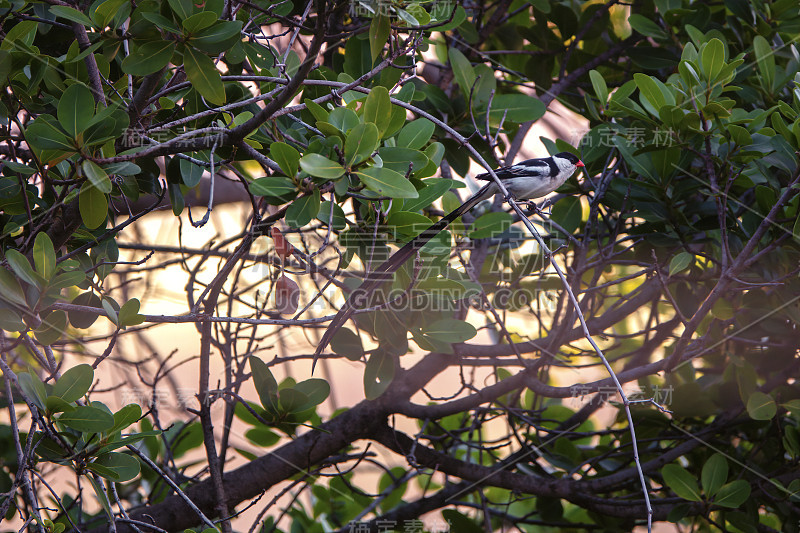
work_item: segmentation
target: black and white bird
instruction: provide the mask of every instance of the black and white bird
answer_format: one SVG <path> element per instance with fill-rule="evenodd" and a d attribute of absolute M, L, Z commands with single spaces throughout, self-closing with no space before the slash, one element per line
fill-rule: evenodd
<path fill-rule="evenodd" d="M 364 281 L 349 297 L 327 328 L 315 352 L 312 367 L 312 374 L 319 355 L 327 346 L 335 334 L 358 308 L 368 307 L 371 294 L 384 282 L 390 280 L 393 274 L 418 250 L 460 216 L 469 211 L 479 203 L 501 190 L 488 172 L 475 176 L 476 180 L 490 181 L 457 208 L 429 227 L 409 242 L 373 271 L 368 273 Z M 550 157 L 530 159 L 513 165 L 495 169 L 494 173 L 511 195 L 518 200 L 529 200 L 543 196 L 557 189 L 579 168 L 585 165 L 574 153 L 562 152 Z"/>

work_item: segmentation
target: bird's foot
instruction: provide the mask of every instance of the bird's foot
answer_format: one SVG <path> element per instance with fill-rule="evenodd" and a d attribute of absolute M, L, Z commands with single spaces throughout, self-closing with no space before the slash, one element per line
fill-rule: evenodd
<path fill-rule="evenodd" d="M 550 211 L 549 209 L 551 206 L 549 199 L 545 199 L 541 204 L 542 205 L 538 205 L 533 201 L 526 201 L 525 204 L 528 210 L 533 213 L 541 216 L 550 215 Z M 547 211 L 544 210 L 547 209 Z"/>

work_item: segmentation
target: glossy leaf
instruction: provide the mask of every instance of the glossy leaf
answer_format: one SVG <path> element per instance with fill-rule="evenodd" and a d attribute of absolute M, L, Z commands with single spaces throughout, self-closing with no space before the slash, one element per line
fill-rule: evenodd
<path fill-rule="evenodd" d="M 360 163 L 370 157 L 378 146 L 379 142 L 379 134 L 377 126 L 370 122 L 365 122 L 357 125 L 348 133 L 345 144 L 345 163 L 348 167 Z"/>
<path fill-rule="evenodd" d="M 278 389 L 278 384 L 268 367 L 262 360 L 254 356 L 249 356 L 250 367 L 254 382 L 254 385 L 264 408 L 268 409 L 275 406 Z"/>
<path fill-rule="evenodd" d="M 112 415 L 101 409 L 90 406 L 78 406 L 75 410 L 61 415 L 58 420 L 63 425 L 81 432 L 94 433 L 104 432 L 114 426 L 114 419 Z"/>
<path fill-rule="evenodd" d="M 319 211 L 320 207 L 320 194 L 317 188 L 311 194 L 300 197 L 293 201 L 287 210 L 285 220 L 290 227 L 299 228 L 308 224 L 311 220 L 315 218 Z"/>
<path fill-rule="evenodd" d="M 686 500 L 693 501 L 703 501 L 697 486 L 697 481 L 693 475 L 680 465 L 672 463 L 662 467 L 661 473 L 667 486 L 680 497 Z"/>
<path fill-rule="evenodd" d="M 751 488 L 749 483 L 743 479 L 739 479 L 723 486 L 716 495 L 713 502 L 716 505 L 734 509 L 739 508 L 749 499 L 751 492 Z"/>
<path fill-rule="evenodd" d="M 331 350 L 335 353 L 343 356 L 352 361 L 357 361 L 362 359 L 365 353 L 360 337 L 350 329 L 343 327 L 336 332 L 331 341 Z"/>
<path fill-rule="evenodd" d="M 88 469 L 94 471 L 102 477 L 114 482 L 122 482 L 129 481 L 137 477 L 140 471 L 140 464 L 137 459 L 127 454 L 114 452 L 110 452 L 101 456 L 95 461 L 86 465 Z"/>
<path fill-rule="evenodd" d="M 270 156 L 278 165 L 284 174 L 290 178 L 296 176 L 298 170 L 300 155 L 296 149 L 286 143 L 280 142 L 275 142 L 270 145 Z"/>
<path fill-rule="evenodd" d="M 90 160 L 85 160 L 82 164 L 82 168 L 85 176 L 86 176 L 94 187 L 103 193 L 108 194 L 112 191 L 112 185 L 110 179 L 104 170 Z"/>
<path fill-rule="evenodd" d="M 391 30 L 389 18 L 383 15 L 379 15 L 372 18 L 370 25 L 369 36 L 371 58 L 373 62 L 378 58 L 387 42 Z"/>
<path fill-rule="evenodd" d="M 777 406 L 774 400 L 768 395 L 759 391 L 755 391 L 749 396 L 747 403 L 747 410 L 750 417 L 755 420 L 770 420 L 777 414 Z"/>
<path fill-rule="evenodd" d="M 212 61 L 209 57 L 186 46 L 184 54 L 184 66 L 186 74 L 193 87 L 207 100 L 211 103 L 216 105 L 220 105 L 224 104 L 226 99 L 224 86 L 222 82 L 220 73 Z"/>
<path fill-rule="evenodd" d="M 382 138 L 390 123 L 392 109 L 392 105 L 390 101 L 388 90 L 382 86 L 377 86 L 371 90 L 364 104 L 363 121 L 375 124 L 379 132 Z"/>
<path fill-rule="evenodd" d="M 412 184 L 401 174 L 388 168 L 376 167 L 370 167 L 355 173 L 361 181 L 367 188 L 383 196 L 395 198 L 414 198 L 418 197 L 418 193 Z"/>
<path fill-rule="evenodd" d="M 81 83 L 74 83 L 67 88 L 58 102 L 58 108 L 57 112 L 59 122 L 65 131 L 74 138 L 86 129 L 94 115 L 95 101 L 90 90 L 86 86 Z M 55 7 L 64 7 L 62 6 L 52 6 Z"/>
<path fill-rule="evenodd" d="M 671 259 L 669 266 L 669 275 L 672 276 L 683 271 L 687 268 L 694 263 L 695 258 L 694 255 L 688 252 L 680 252 Z"/>
<path fill-rule="evenodd" d="M 250 185 L 250 192 L 257 196 L 270 196 L 279 197 L 296 192 L 297 187 L 290 179 L 282 176 L 269 176 L 254 180 Z"/>
<path fill-rule="evenodd" d="M 499 122 L 505 114 L 505 122 L 519 123 L 537 120 L 543 116 L 546 110 L 545 105 L 537 98 L 522 94 L 503 94 L 496 95 L 492 102 L 492 107 L 490 113 L 490 118 L 494 121 Z"/>
<path fill-rule="evenodd" d="M 462 52 L 456 48 L 451 47 L 448 52 L 448 56 L 455 79 L 460 88 L 463 95 L 468 98 L 476 78 L 474 70 L 470 62 Z"/>
<path fill-rule="evenodd" d="M 428 143 L 436 127 L 431 121 L 421 118 L 408 123 L 400 132 L 397 137 L 398 146 L 414 149 L 421 149 Z"/>
<path fill-rule="evenodd" d="M 50 280 L 54 275 L 56 271 L 56 255 L 52 241 L 45 231 L 40 231 L 36 236 L 34 243 L 33 254 L 34 264 L 37 272 L 46 280 Z"/>
<path fill-rule="evenodd" d="M 137 76 L 144 76 L 157 72 L 163 68 L 168 64 L 174 53 L 175 49 L 175 43 L 171 41 L 163 41 L 159 41 L 147 42 L 135 48 L 135 50 L 122 61 L 122 70 L 127 74 Z"/>
<path fill-rule="evenodd" d="M 81 187 L 79 197 L 79 209 L 83 223 L 88 229 L 95 229 L 105 222 L 108 210 L 108 200 L 105 194 L 88 182 Z"/>
<path fill-rule="evenodd" d="M 722 454 L 716 453 L 703 465 L 701 476 L 701 485 L 706 496 L 710 498 L 716 494 L 726 481 L 728 476 L 728 464 L 726 459 Z"/>
<path fill-rule="evenodd" d="M 67 402 L 75 402 L 84 396 L 89 390 L 93 381 L 94 375 L 93 367 L 87 364 L 81 364 L 68 369 L 55 383 L 52 394 Z"/>
<path fill-rule="evenodd" d="M 591 70 L 589 73 L 590 78 L 595 94 L 600 102 L 600 103 L 604 105 L 607 103 L 609 94 L 607 86 L 605 80 L 599 72 L 595 70 Z"/>
<path fill-rule="evenodd" d="M 307 173 L 313 176 L 329 179 L 335 179 L 341 176 L 345 171 L 343 167 L 338 163 L 327 158 L 319 154 L 311 153 L 303 156 L 299 161 L 300 167 Z"/>

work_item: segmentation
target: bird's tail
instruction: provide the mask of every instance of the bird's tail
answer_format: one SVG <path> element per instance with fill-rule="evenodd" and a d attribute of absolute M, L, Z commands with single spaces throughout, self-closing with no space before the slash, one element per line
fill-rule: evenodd
<path fill-rule="evenodd" d="M 492 182 L 483 187 L 461 205 L 426 229 L 407 243 L 388 259 L 372 271 L 368 273 L 363 283 L 353 291 L 328 326 L 320 342 L 315 351 L 312 366 L 312 375 L 319 356 L 326 348 L 335 334 L 353 314 L 357 309 L 369 306 L 370 297 L 374 291 L 386 281 L 390 280 L 395 272 L 420 249 L 435 236 L 445 229 L 455 220 L 470 210 L 476 205 L 493 194 L 496 185 Z"/>

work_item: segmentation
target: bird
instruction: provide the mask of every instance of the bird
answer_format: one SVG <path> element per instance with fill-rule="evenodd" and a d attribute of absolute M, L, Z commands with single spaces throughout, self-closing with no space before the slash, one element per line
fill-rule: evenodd
<path fill-rule="evenodd" d="M 430 226 L 402 247 L 393 255 L 367 275 L 361 285 L 353 291 L 329 324 L 314 353 L 312 365 L 312 375 L 319 356 L 328 345 L 336 333 L 357 309 L 367 307 L 370 295 L 383 283 L 391 279 L 392 275 L 418 250 L 455 220 L 484 200 L 501 191 L 489 172 L 475 175 L 475 179 L 489 182 L 458 207 Z M 584 163 L 575 155 L 569 152 L 561 152 L 549 157 L 529 159 L 512 165 L 499 168 L 493 171 L 509 193 L 517 200 L 529 200 L 541 197 L 557 189 L 579 168 L 584 167 Z"/>

